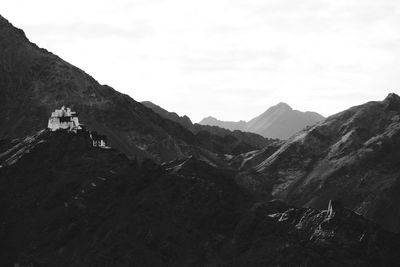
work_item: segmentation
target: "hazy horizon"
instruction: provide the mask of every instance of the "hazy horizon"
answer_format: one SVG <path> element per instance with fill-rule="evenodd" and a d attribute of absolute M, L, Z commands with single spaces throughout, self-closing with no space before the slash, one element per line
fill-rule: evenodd
<path fill-rule="evenodd" d="M 320 1 L 258 0 L 250 2 L 242 0 L 186 1 L 167 0 L 111 1 L 79 1 L 57 2 L 46 0 L 32 1 L 6 0 L 2 4 L 1 14 L 15 26 L 24 30 L 30 40 L 83 70 L 100 82 L 129 95 L 137 101 L 150 101 L 170 111 L 189 116 L 195 123 L 208 116 L 231 121 L 248 120 L 262 113 L 271 106 L 283 101 L 296 110 L 318 112 L 325 117 L 368 101 L 384 99 L 389 92 L 399 93 L 400 49 L 400 3 L 393 0 L 377 1 L 368 0 L 332 1 Z"/>

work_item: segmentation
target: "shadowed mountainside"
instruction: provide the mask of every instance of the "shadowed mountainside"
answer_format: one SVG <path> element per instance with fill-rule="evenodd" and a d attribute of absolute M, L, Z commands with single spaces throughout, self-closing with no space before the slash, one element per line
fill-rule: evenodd
<path fill-rule="evenodd" d="M 237 186 L 233 179 L 234 170 L 218 169 L 192 157 L 168 163 L 161 166 L 149 160 L 139 164 L 113 149 L 92 148 L 86 134 L 42 131 L 33 136 L 10 142 L 2 141 L 0 162 L 0 202 L 1 216 L 0 239 L 0 263 L 5 266 L 101 266 L 287 266 L 295 264 L 301 266 L 395 266 L 400 260 L 398 250 L 400 238 L 333 202 L 327 211 L 292 207 L 278 201 L 260 202 Z"/>

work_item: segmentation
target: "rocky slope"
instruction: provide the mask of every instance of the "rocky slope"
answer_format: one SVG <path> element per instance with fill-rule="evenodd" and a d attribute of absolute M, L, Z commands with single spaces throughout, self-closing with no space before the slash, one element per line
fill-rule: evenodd
<path fill-rule="evenodd" d="M 264 195 L 267 188 L 273 196 L 293 204 L 318 208 L 326 207 L 330 199 L 338 199 L 347 207 L 377 222 L 392 231 L 400 231 L 400 173 L 400 97 L 391 93 L 385 100 L 372 102 L 357 106 L 330 117 L 314 126 L 299 133 L 280 146 L 267 148 L 247 157 L 243 155 L 236 158 L 236 165 L 251 169 L 250 173 L 243 173 L 240 177 L 242 183 L 251 181 Z M 254 171 L 257 175 L 251 174 Z"/>
<path fill-rule="evenodd" d="M 206 125 L 212 125 L 233 130 L 238 130 L 256 133 L 268 138 L 288 139 L 289 137 L 306 127 L 314 124 L 324 119 L 324 117 L 317 113 L 313 112 L 302 112 L 297 110 L 293 110 L 290 106 L 284 103 L 280 103 L 270 108 L 262 114 L 247 122 L 243 121 L 235 122 L 220 121 L 212 117 L 208 117 L 202 120 L 199 124 Z"/>
<path fill-rule="evenodd" d="M 333 201 L 327 210 L 318 210 L 292 207 L 278 201 L 260 202 L 237 186 L 233 179 L 234 171 L 215 168 L 192 157 L 168 163 L 160 166 L 151 161 L 145 161 L 140 164 L 127 158 L 116 150 L 91 147 L 85 134 L 76 135 L 65 132 L 54 132 L 42 131 L 30 137 L 1 143 L 0 174 L 0 266 L 270 266 L 395 266 L 400 260 L 398 252 L 400 237 L 385 231 Z"/>

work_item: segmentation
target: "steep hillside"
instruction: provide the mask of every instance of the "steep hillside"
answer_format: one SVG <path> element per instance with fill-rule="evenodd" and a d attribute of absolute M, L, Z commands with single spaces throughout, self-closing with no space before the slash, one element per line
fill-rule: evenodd
<path fill-rule="evenodd" d="M 27 39 L 23 31 L 14 27 L 4 18 L 0 17 L 0 139 L 21 137 L 30 134 L 47 126 L 47 120 L 53 110 L 64 105 L 70 107 L 79 113 L 79 120 L 89 128 L 107 135 L 111 146 L 118 148 L 131 158 L 138 158 L 149 157 L 161 162 L 200 153 L 208 153 L 199 149 L 199 143 L 193 133 L 182 126 L 170 120 L 166 120 L 160 116 L 128 96 L 120 93 L 108 86 L 100 84 L 89 75 L 49 52 L 36 46 Z"/>
<path fill-rule="evenodd" d="M 298 134 L 270 153 L 265 149 L 263 160 L 247 160 L 256 172 L 258 176 L 247 174 L 240 176 L 243 180 L 249 179 L 258 185 L 261 191 L 268 187 L 272 195 L 293 204 L 318 208 L 325 207 L 330 199 L 338 199 L 347 207 L 379 223 L 391 231 L 400 231 L 400 208 L 398 204 L 400 200 L 400 97 L 391 93 L 385 100 L 373 102 L 351 108 L 338 114 L 332 116 L 312 127 Z"/>
<path fill-rule="evenodd" d="M 193 124 L 189 117 L 185 115 L 186 116 L 180 116 L 176 113 L 174 112 L 170 112 L 155 104 L 149 101 L 142 101 L 141 103 L 145 106 L 151 109 L 156 113 L 163 117 L 176 122 L 190 130 L 193 125 Z"/>
<path fill-rule="evenodd" d="M 277 201 L 258 202 L 233 182 L 234 171 L 215 168 L 193 157 L 171 162 L 160 166 L 151 161 L 145 161 L 140 164 L 127 158 L 116 150 L 91 147 L 85 134 L 78 135 L 65 132 L 40 131 L 33 136 L 2 143 L 0 175 L 0 266 L 219 266 L 395 266 L 399 261 L 400 236 L 385 231 L 376 225 L 332 202 L 327 210 L 299 209 Z"/>
<path fill-rule="evenodd" d="M 202 120 L 199 124 L 217 126 L 232 130 L 238 130 L 256 133 L 268 138 L 288 139 L 289 137 L 308 126 L 310 126 L 324 119 L 324 117 L 317 113 L 313 112 L 302 112 L 297 110 L 293 110 L 290 106 L 284 103 L 280 103 L 270 108 L 262 114 L 247 122 L 243 121 L 235 122 L 220 121 L 212 117 L 208 117 Z"/>

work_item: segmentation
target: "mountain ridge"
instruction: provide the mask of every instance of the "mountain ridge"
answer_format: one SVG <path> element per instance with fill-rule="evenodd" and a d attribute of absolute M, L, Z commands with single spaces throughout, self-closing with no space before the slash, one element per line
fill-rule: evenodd
<path fill-rule="evenodd" d="M 306 127 L 314 124 L 324 119 L 324 117 L 318 113 L 309 111 L 303 112 L 292 109 L 288 104 L 281 102 L 276 105 L 269 108 L 263 113 L 248 121 L 241 121 L 237 122 L 231 121 L 221 121 L 211 116 L 204 118 L 198 124 L 218 126 L 232 130 L 238 130 L 256 133 L 268 138 L 286 139 Z"/>
<path fill-rule="evenodd" d="M 167 119 L 177 122 L 195 134 L 201 144 L 205 147 L 218 152 L 227 156 L 231 156 L 263 148 L 274 141 L 263 137 L 257 134 L 235 130 L 233 131 L 216 126 L 201 125 L 196 123 L 192 123 L 189 117 L 185 116 L 180 116 L 174 112 L 170 112 L 159 106 L 149 101 L 144 101 L 141 103 L 155 112 Z"/>
<path fill-rule="evenodd" d="M 400 187 L 400 123 L 400 97 L 395 94 L 390 94 L 383 101 L 373 101 L 353 107 L 329 117 L 323 121 L 298 133 L 278 147 L 268 150 L 268 148 L 261 150 L 248 158 L 242 156 L 237 158 L 236 165 L 245 166 L 259 175 L 255 176 L 245 172 L 239 177 L 245 181 L 248 179 L 257 181 L 261 192 L 269 191 L 272 196 L 295 205 L 319 208 L 325 206 L 330 199 L 338 199 L 346 206 L 370 219 L 375 221 L 392 231 L 400 232 L 400 211 L 397 204 Z"/>
<path fill-rule="evenodd" d="M 217 151 L 209 151 L 213 146 L 205 148 L 191 131 L 172 120 L 167 120 L 155 112 L 125 94 L 120 93 L 107 85 L 100 85 L 93 77 L 48 51 L 29 41 L 23 31 L 15 27 L 5 19 L 1 19 L 0 25 L 0 139 L 8 139 L 17 138 L 31 134 L 47 126 L 47 120 L 53 110 L 62 106 L 67 106 L 78 112 L 80 121 L 90 130 L 95 130 L 108 136 L 109 143 L 124 153 L 129 157 L 138 159 L 151 158 L 159 162 L 174 160 L 178 158 L 194 155 L 204 157 L 217 162 Z"/>

